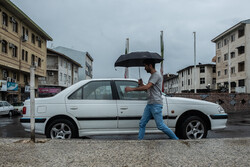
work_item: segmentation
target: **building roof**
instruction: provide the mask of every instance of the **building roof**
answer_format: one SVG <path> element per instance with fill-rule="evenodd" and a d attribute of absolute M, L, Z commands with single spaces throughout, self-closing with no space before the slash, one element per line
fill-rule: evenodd
<path fill-rule="evenodd" d="M 216 43 L 216 42 L 222 38 L 227 35 L 232 31 L 242 26 L 242 25 L 249 24 L 250 24 L 250 19 L 246 20 L 244 20 L 233 26 L 222 33 L 218 35 L 218 36 L 211 40 L 211 41 Z"/>
<path fill-rule="evenodd" d="M 47 54 L 50 54 L 48 53 L 49 51 L 51 55 L 52 54 L 59 55 L 68 60 L 72 62 L 78 66 L 82 68 L 81 64 L 80 64 L 67 56 L 63 54 L 52 49 L 47 48 Z"/>
<path fill-rule="evenodd" d="M 12 13 L 15 14 L 15 17 L 19 18 L 22 22 L 28 26 L 33 30 L 37 32 L 39 35 L 47 40 L 52 41 L 53 39 L 42 29 L 31 19 L 21 10 L 14 4 L 9 0 L 1 0 L 0 3 L 0 5 L 7 9 L 8 10 Z"/>
<path fill-rule="evenodd" d="M 165 82 L 172 79 L 177 78 L 178 78 L 178 75 L 172 74 L 165 74 L 163 77 L 163 81 Z"/>
<path fill-rule="evenodd" d="M 196 67 L 207 66 L 216 66 L 216 64 L 200 64 L 196 65 Z M 186 67 L 176 72 L 178 73 L 190 68 L 193 68 L 195 66 L 193 65 Z"/>
<path fill-rule="evenodd" d="M 54 48 L 52 49 L 66 54 L 69 55 L 77 61 L 79 60 L 80 56 L 85 55 L 92 61 L 93 61 L 93 59 L 88 52 L 77 51 L 77 50 L 72 49 L 60 46 Z"/>

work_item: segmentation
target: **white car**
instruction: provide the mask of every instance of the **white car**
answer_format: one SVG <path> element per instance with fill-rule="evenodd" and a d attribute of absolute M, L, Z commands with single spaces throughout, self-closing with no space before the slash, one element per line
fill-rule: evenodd
<path fill-rule="evenodd" d="M 139 122 L 147 102 L 147 92 L 124 92 L 126 86 L 134 87 L 138 86 L 137 80 L 125 79 L 93 79 L 91 80 L 83 80 L 71 86 L 52 97 L 46 98 L 35 98 L 35 133 L 44 134 L 49 138 L 53 138 L 66 139 L 85 136 L 94 135 L 123 134 L 137 134 L 139 129 Z M 206 138 L 208 130 L 225 129 L 228 116 L 220 105 L 210 102 L 185 98 L 169 97 L 163 95 L 163 117 L 165 122 L 180 138 L 187 139 L 197 139 Z M 26 100 L 23 109 L 23 116 L 20 120 L 26 131 L 30 131 L 30 100 Z M 161 132 L 157 128 L 153 118 L 147 123 L 146 133 L 157 133 Z"/>
<path fill-rule="evenodd" d="M 13 106 L 11 105 L 6 101 L 0 101 L 0 115 L 10 115 L 11 116 L 12 115 L 12 111 L 14 110 Z"/>

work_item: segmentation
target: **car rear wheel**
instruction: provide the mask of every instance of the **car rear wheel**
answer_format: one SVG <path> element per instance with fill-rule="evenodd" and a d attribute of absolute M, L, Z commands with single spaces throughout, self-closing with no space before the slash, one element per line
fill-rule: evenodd
<path fill-rule="evenodd" d="M 180 129 L 181 131 L 181 138 L 186 139 L 197 139 L 206 138 L 208 129 L 207 130 L 207 126 L 204 120 L 201 118 L 197 116 L 190 116 L 183 122 Z"/>
<path fill-rule="evenodd" d="M 48 127 L 46 131 L 46 136 L 47 138 L 58 139 L 69 139 L 77 137 L 77 130 L 73 123 L 70 121 L 66 119 L 57 119 L 59 120 L 54 120 Z"/>

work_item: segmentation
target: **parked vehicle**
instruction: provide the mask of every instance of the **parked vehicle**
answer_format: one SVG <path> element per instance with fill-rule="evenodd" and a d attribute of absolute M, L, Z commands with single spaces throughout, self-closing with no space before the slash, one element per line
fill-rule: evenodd
<path fill-rule="evenodd" d="M 35 133 L 45 134 L 49 138 L 66 139 L 91 135 L 124 134 L 137 134 L 139 129 L 139 122 L 147 102 L 147 92 L 125 92 L 124 88 L 128 86 L 133 87 L 138 87 L 137 80 L 127 79 L 94 79 L 90 80 L 83 80 L 71 86 L 52 97 L 46 98 L 35 98 Z M 187 139 L 200 139 L 206 137 L 209 130 L 225 129 L 228 116 L 220 105 L 210 102 L 192 99 L 175 97 L 168 97 L 163 95 L 163 117 L 165 122 L 180 138 Z M 20 120 L 26 131 L 30 131 L 30 100 L 25 100 L 23 111 L 23 116 Z M 147 124 L 146 133 L 160 133 L 153 119 Z"/>
<path fill-rule="evenodd" d="M 24 104 L 23 102 L 16 102 L 12 104 L 14 108 L 15 114 L 22 114 L 22 112 Z"/>
<path fill-rule="evenodd" d="M 14 109 L 12 105 L 11 105 L 6 101 L 0 101 L 0 115 L 8 115 L 12 116 L 12 112 Z"/>

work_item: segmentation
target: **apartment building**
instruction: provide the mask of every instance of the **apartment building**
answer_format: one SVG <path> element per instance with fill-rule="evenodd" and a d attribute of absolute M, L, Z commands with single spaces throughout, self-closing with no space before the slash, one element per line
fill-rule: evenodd
<path fill-rule="evenodd" d="M 80 64 L 84 68 L 80 68 L 79 71 L 79 80 L 91 79 L 93 76 L 92 71 L 93 73 L 93 59 L 88 52 L 76 51 L 78 50 L 71 49 L 64 47 L 58 46 L 60 47 L 53 48 L 53 50 L 57 51 L 66 55 L 72 59 Z"/>
<path fill-rule="evenodd" d="M 0 100 L 6 100 L 10 102 L 18 101 L 27 99 L 29 96 L 30 68 L 33 64 L 37 66 L 35 73 L 35 88 L 37 93 L 38 79 L 39 76 L 46 76 L 46 63 L 47 65 L 46 54 L 47 50 L 46 49 L 47 41 L 53 39 L 33 21 L 22 11 L 9 0 L 1 0 L 0 3 Z"/>
<path fill-rule="evenodd" d="M 217 78 L 217 88 L 223 87 L 227 88 L 233 92 L 239 92 L 250 93 L 250 48 L 250 19 L 242 21 L 223 32 L 213 39 L 212 40 L 216 45 L 216 56 L 212 59 L 216 62 Z"/>
<path fill-rule="evenodd" d="M 198 63 L 200 64 L 196 66 L 196 76 L 195 73 L 195 67 L 193 66 L 189 66 L 185 68 L 180 70 L 176 73 L 178 73 L 179 86 L 178 87 L 179 93 L 184 92 L 194 92 L 195 86 L 198 93 L 201 92 L 206 92 L 212 90 L 214 90 L 216 87 L 216 65 L 214 64 L 204 64 Z M 196 87 L 195 85 L 196 82 Z"/>
<path fill-rule="evenodd" d="M 163 76 L 164 88 L 164 93 L 168 94 L 169 93 L 178 93 L 179 87 L 179 80 L 178 75 L 172 74 L 166 74 Z"/>
<path fill-rule="evenodd" d="M 51 49 L 47 49 L 47 70 L 46 77 L 39 77 L 39 86 L 38 91 L 39 97 L 45 97 L 52 96 L 56 94 L 67 87 L 71 86 L 72 85 L 77 82 L 78 82 L 78 69 L 83 67 L 81 65 L 67 56 L 61 53 L 55 51 Z"/>

